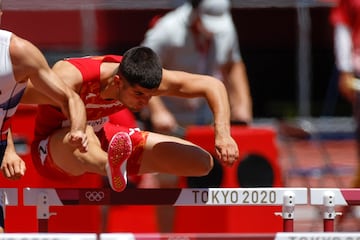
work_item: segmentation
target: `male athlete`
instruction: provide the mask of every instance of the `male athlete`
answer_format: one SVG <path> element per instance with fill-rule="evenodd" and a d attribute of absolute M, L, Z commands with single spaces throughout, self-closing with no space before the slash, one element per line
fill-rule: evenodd
<path fill-rule="evenodd" d="M 183 176 L 200 176 L 208 174 L 213 165 L 213 158 L 208 152 L 188 141 L 175 137 L 120 126 L 108 128 L 104 128 L 104 124 L 108 121 L 109 115 L 127 108 L 133 111 L 138 111 L 148 104 L 151 97 L 155 95 L 170 95 L 180 97 L 204 97 L 207 101 L 214 114 L 215 146 L 219 159 L 226 165 L 231 165 L 237 160 L 239 155 L 237 145 L 230 134 L 230 113 L 227 93 L 222 82 L 213 77 L 163 69 L 157 56 L 149 47 L 136 47 L 129 50 L 122 56 L 116 56 L 112 55 L 65 59 L 58 62 L 54 65 L 53 69 L 67 85 L 80 95 L 86 107 L 88 124 L 86 131 L 88 138 L 88 152 L 75 151 L 62 143 L 64 136 L 67 132 L 68 121 L 66 116 L 57 108 L 51 105 L 39 105 L 35 129 L 35 139 L 32 145 L 32 157 L 35 165 L 40 173 L 49 177 L 66 178 L 74 178 L 88 172 L 100 174 L 108 177 L 112 190 L 121 191 L 125 189 L 127 181 L 127 175 L 134 175 L 157 172 L 168 173 Z M 32 87 L 28 86 L 26 94 L 37 90 Z"/>

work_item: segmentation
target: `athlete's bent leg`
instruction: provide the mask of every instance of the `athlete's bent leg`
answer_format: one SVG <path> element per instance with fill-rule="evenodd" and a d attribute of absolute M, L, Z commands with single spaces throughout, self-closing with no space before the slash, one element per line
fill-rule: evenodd
<path fill-rule="evenodd" d="M 105 167 L 108 161 L 107 153 L 101 148 L 100 142 L 93 130 L 91 126 L 87 126 L 86 131 L 88 138 L 88 151 L 85 153 L 83 153 L 71 146 L 70 144 L 66 143 L 65 136 L 69 129 L 65 128 L 57 131 L 51 136 L 49 145 L 50 153 L 55 164 L 63 170 L 70 175 L 76 176 L 81 175 L 87 172 L 96 173 L 101 175 L 106 176 L 106 172 Z"/>
<path fill-rule="evenodd" d="M 141 159 L 139 174 L 148 173 L 157 173 L 155 172 L 172 174 L 180 176 L 203 176 L 209 173 L 213 166 L 213 159 L 210 153 L 206 151 L 202 148 L 186 140 L 176 137 L 153 133 L 149 133 Z"/>

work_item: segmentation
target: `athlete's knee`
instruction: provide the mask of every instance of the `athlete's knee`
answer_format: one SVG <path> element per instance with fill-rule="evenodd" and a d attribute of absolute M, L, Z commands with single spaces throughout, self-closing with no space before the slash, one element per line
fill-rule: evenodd
<path fill-rule="evenodd" d="M 93 128 L 94 127 L 92 127 L 88 125 L 86 128 L 86 133 L 89 143 L 89 144 L 93 144 L 94 143 L 98 145 L 100 145 L 100 142 Z"/>
<path fill-rule="evenodd" d="M 92 126 L 88 125 L 86 127 L 86 135 L 87 133 L 88 137 L 94 135 L 96 135 L 94 130 Z"/>
<path fill-rule="evenodd" d="M 209 174 L 209 173 L 212 169 L 214 165 L 214 161 L 213 158 L 210 153 L 209 153 L 205 151 L 202 154 L 202 156 L 198 158 L 199 163 L 197 169 L 199 177 L 200 176 L 204 176 Z"/>

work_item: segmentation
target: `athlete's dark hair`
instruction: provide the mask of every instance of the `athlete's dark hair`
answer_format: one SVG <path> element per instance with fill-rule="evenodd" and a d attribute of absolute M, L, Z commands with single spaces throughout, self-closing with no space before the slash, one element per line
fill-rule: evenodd
<path fill-rule="evenodd" d="M 157 54 L 151 49 L 147 47 L 142 46 L 138 46 L 130 49 L 125 52 L 122 60 L 119 67 L 118 73 L 122 75 L 129 83 L 132 86 L 138 85 L 144 88 L 151 89 L 159 87 L 162 77 L 162 66 L 159 58 Z"/>

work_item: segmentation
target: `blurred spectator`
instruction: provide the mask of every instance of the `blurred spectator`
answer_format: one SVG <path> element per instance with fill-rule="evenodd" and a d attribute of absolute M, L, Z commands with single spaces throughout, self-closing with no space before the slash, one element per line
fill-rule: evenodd
<path fill-rule="evenodd" d="M 226 0 L 191 0 L 157 20 L 148 31 L 142 44 L 152 48 L 161 58 L 164 68 L 203 74 L 211 75 L 223 80 L 228 90 L 231 107 L 232 120 L 247 123 L 252 122 L 252 103 L 245 66 L 240 54 L 237 33 L 230 12 L 230 1 Z M 163 101 L 152 101 L 150 107 L 152 127 L 156 130 L 175 130 L 178 124 L 185 126 L 192 124 L 208 124 L 212 122 L 212 118 L 206 103 L 199 99 L 185 100 L 172 97 L 162 99 Z"/>
<path fill-rule="evenodd" d="M 182 5 L 161 17 L 156 16 L 150 23 L 150 28 L 146 33 L 142 44 L 151 48 L 160 56 L 164 68 L 214 76 L 223 81 L 228 91 L 231 109 L 231 121 L 246 124 L 252 123 L 252 103 L 245 65 L 240 53 L 237 33 L 232 18 L 230 0 L 189 0 Z M 184 129 L 190 125 L 200 125 L 211 124 L 213 120 L 208 105 L 204 100 L 206 98 L 187 99 L 171 97 L 153 97 L 149 104 L 147 119 L 151 130 L 163 133 L 178 135 L 184 134 Z M 158 208 L 160 232 L 173 232 L 173 224 L 171 220 L 174 214 L 174 209 L 170 206 L 161 206 Z M 157 175 L 159 187 L 169 188 L 178 186 L 178 177 L 160 174 Z"/>
<path fill-rule="evenodd" d="M 356 134 L 358 157 L 360 161 L 360 106 L 360 79 L 360 0 L 339 0 L 336 6 L 332 10 L 330 17 L 331 24 L 334 26 L 334 50 L 336 61 L 336 65 L 339 72 L 339 80 L 338 85 L 340 93 L 353 105 L 353 114 L 356 124 Z M 360 188 L 360 164 L 359 164 L 351 187 Z M 343 216 L 339 218 L 339 224 L 340 224 L 350 209 L 348 206 L 344 211 Z"/>

